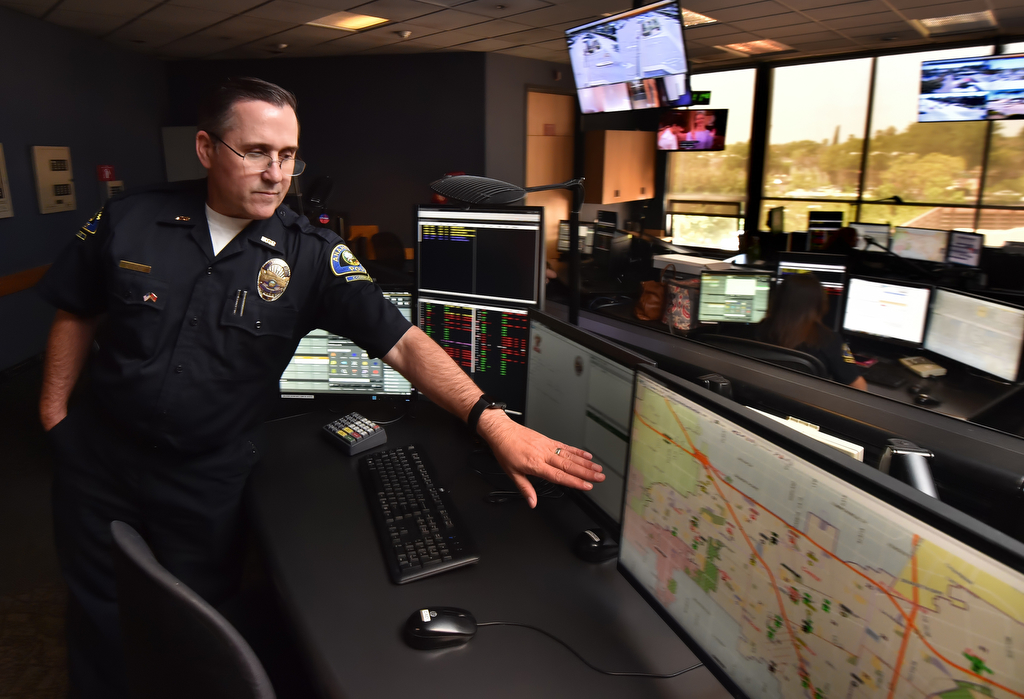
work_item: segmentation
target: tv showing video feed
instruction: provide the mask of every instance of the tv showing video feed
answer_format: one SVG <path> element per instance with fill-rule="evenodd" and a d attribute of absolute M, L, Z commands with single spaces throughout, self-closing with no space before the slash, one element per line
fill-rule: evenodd
<path fill-rule="evenodd" d="M 567 30 L 566 37 L 582 113 L 601 113 L 689 105 L 691 100 L 681 12 L 677 0 L 664 0 L 652 5 L 624 12 Z"/>
<path fill-rule="evenodd" d="M 659 150 L 672 151 L 724 151 L 728 110 L 720 109 L 712 110 L 668 110 L 663 113 L 658 129 L 657 144 Z"/>
<path fill-rule="evenodd" d="M 948 59 L 922 62 L 918 122 L 974 121 L 983 120 L 1024 119 L 1024 55 L 992 56 L 964 59 Z"/>

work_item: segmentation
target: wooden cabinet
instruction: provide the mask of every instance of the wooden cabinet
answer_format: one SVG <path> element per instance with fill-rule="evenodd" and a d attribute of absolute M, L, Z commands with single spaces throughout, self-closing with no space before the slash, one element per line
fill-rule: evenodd
<path fill-rule="evenodd" d="M 656 133 L 640 131 L 592 131 L 585 134 L 585 156 L 584 171 L 587 203 L 606 204 L 650 199 L 654 196 Z"/>

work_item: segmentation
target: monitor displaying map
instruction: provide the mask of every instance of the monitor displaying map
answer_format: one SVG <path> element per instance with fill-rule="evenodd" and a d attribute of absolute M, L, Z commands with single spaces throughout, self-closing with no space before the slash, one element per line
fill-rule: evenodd
<path fill-rule="evenodd" d="M 750 410 L 678 381 L 663 372 L 641 370 L 636 389 L 619 563 L 620 569 L 730 690 L 738 696 L 805 699 L 835 697 L 1010 698 L 1024 694 L 1024 546 L 843 456 L 786 436 Z"/>

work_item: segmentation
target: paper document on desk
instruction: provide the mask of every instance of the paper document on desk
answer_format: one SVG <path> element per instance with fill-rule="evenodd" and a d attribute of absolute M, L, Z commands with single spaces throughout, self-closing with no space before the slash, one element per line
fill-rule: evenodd
<path fill-rule="evenodd" d="M 746 407 L 781 424 L 785 425 L 822 443 L 846 454 L 859 461 L 864 462 L 864 447 L 855 444 L 834 436 L 821 432 L 818 427 L 810 423 L 791 417 L 785 419 L 748 406 Z"/>
<path fill-rule="evenodd" d="M 734 267 L 731 263 L 719 260 L 679 254 L 653 255 L 653 266 L 657 269 L 662 269 L 670 264 L 675 265 L 676 273 L 697 275 L 706 270 L 716 271 L 733 269 Z"/>

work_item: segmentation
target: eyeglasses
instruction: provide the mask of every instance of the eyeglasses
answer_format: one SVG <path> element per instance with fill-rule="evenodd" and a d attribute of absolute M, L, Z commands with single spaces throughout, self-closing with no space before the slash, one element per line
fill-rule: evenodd
<path fill-rule="evenodd" d="M 230 146 L 221 138 L 215 134 L 207 132 L 211 136 L 224 145 L 235 154 L 242 158 L 246 165 L 251 171 L 261 173 L 269 169 L 274 163 L 278 164 L 283 175 L 289 177 L 300 175 L 304 171 L 305 162 L 293 157 L 287 157 L 275 160 L 266 154 L 257 152 L 240 153 Z"/>

